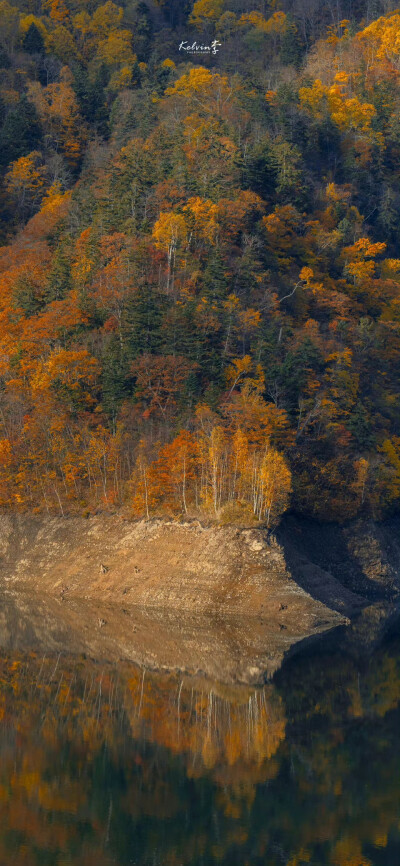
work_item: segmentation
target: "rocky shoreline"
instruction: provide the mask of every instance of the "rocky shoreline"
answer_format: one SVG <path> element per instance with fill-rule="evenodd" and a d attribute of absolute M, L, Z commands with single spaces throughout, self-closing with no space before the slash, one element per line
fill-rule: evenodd
<path fill-rule="evenodd" d="M 361 521 L 345 527 L 322 526 L 288 516 L 274 537 L 261 529 L 203 526 L 196 521 L 184 523 L 159 520 L 132 522 L 119 515 L 57 518 L 4 514 L 0 516 L 0 644 L 3 648 L 82 652 L 97 658 L 128 659 L 149 667 L 205 674 L 225 681 L 261 682 L 273 675 L 286 658 L 328 633 L 340 635 L 340 641 L 367 642 L 380 639 L 398 606 L 400 550 L 395 526 Z"/>

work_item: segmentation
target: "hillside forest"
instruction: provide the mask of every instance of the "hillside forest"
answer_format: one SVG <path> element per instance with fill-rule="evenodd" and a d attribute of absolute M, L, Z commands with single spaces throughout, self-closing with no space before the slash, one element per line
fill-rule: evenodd
<path fill-rule="evenodd" d="M 287 508 L 323 520 L 343 521 L 364 514 L 379 519 L 398 508 L 400 499 L 400 218 L 400 13 L 389 0 L 169 0 L 106 0 L 0 0 L 0 507 L 63 514 L 125 508 L 135 517 L 192 516 L 273 527 Z"/>

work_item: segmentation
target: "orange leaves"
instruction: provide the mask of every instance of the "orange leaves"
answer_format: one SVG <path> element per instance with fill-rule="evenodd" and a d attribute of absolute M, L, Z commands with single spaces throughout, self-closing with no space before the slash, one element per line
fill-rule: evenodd
<path fill-rule="evenodd" d="M 284 425 L 286 419 L 273 407 L 267 408 L 260 396 L 245 385 L 240 396 L 225 408 L 225 422 L 206 406 L 199 406 L 196 412 L 197 429 L 195 434 L 183 429 L 170 444 L 160 447 L 155 459 L 149 460 L 146 455 L 145 443 L 142 442 L 135 470 L 131 480 L 133 510 L 139 516 L 147 516 L 164 508 L 187 513 L 201 511 L 210 513 L 226 522 L 232 511 L 232 519 L 236 519 L 235 504 L 239 507 L 240 514 L 247 519 L 266 520 L 268 525 L 274 524 L 287 506 L 291 487 L 290 472 L 282 455 L 271 446 L 269 437 L 280 425 Z M 237 376 L 250 370 L 249 358 L 234 366 Z"/>
<path fill-rule="evenodd" d="M 12 163 L 5 176 L 5 183 L 8 190 L 17 200 L 18 207 L 21 207 L 30 200 L 37 201 L 41 196 L 45 182 L 45 170 L 42 164 L 42 158 L 40 152 L 34 151 L 26 156 L 21 157 Z"/>
<path fill-rule="evenodd" d="M 44 87 L 38 82 L 30 83 L 29 88 L 29 97 L 33 103 L 48 134 L 52 139 L 55 145 L 61 147 L 67 160 L 75 168 L 81 157 L 85 140 L 85 128 L 79 113 L 78 105 L 74 91 L 71 85 L 72 77 L 69 67 L 64 67 L 60 74 L 60 81 Z"/>
<path fill-rule="evenodd" d="M 58 23 L 65 23 L 69 17 L 69 13 L 68 9 L 62 0 L 44 0 L 43 6 L 48 12 L 51 19 Z"/>
<path fill-rule="evenodd" d="M 75 350 L 62 349 L 57 352 L 51 354 L 43 366 L 39 375 L 33 380 L 33 388 L 37 387 L 41 390 L 55 389 L 56 398 L 63 402 L 64 396 L 70 395 L 72 401 L 81 400 L 88 408 L 92 402 L 90 391 L 95 384 L 99 373 L 99 364 L 85 349 Z"/>
<path fill-rule="evenodd" d="M 319 78 L 314 81 L 311 87 L 304 87 L 299 90 L 300 103 L 318 120 L 322 120 L 326 111 L 341 131 L 354 131 L 368 136 L 372 139 L 377 138 L 371 127 L 371 122 L 375 116 L 376 110 L 374 104 L 361 102 L 356 96 L 347 96 L 344 89 L 348 82 L 347 76 L 339 73 L 331 86 L 324 86 Z"/>
<path fill-rule="evenodd" d="M 193 483 L 197 475 L 199 447 L 194 437 L 186 430 L 182 430 L 171 443 L 164 446 L 159 450 L 157 459 L 149 464 L 145 459 L 143 452 L 139 455 L 133 479 L 133 509 L 136 514 L 149 516 L 149 509 L 154 510 L 160 508 L 187 513 L 189 507 L 193 507 L 194 503 Z"/>
<path fill-rule="evenodd" d="M 256 193 L 246 190 L 237 190 L 234 198 L 221 198 L 218 203 L 217 208 L 218 219 L 222 229 L 225 238 L 231 240 L 237 239 L 239 232 L 248 230 L 252 221 L 259 218 L 265 209 L 265 205 L 261 198 Z"/>
<path fill-rule="evenodd" d="M 158 356 L 144 355 L 132 364 L 132 373 L 137 379 L 138 395 L 149 413 L 160 412 L 164 419 L 171 415 L 175 408 L 179 397 L 186 382 L 195 365 L 183 357 L 175 356 Z"/>

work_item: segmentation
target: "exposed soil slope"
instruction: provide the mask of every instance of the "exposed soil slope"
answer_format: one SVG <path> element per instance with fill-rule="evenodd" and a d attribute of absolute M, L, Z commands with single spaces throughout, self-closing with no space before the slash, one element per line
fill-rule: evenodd
<path fill-rule="evenodd" d="M 359 525 L 357 535 L 337 535 L 342 551 L 331 564 L 328 539 L 334 553 L 333 534 L 344 532 L 335 528 L 317 546 L 318 530 L 290 520 L 282 527 L 278 540 L 257 529 L 205 527 L 196 522 L 182 524 L 162 521 L 132 523 L 119 515 L 84 518 L 50 518 L 10 515 L 0 516 L 0 564 L 2 595 L 0 625 L 0 643 L 7 647 L 65 649 L 91 653 L 94 657 L 128 658 L 150 666 L 199 671 L 228 680 L 259 681 L 273 673 L 291 651 L 328 630 L 344 624 L 371 603 L 365 591 L 373 580 L 374 592 L 386 599 L 396 597 L 398 576 L 395 565 L 397 552 L 393 549 L 390 569 L 378 540 L 369 533 L 369 548 Z M 355 556 L 364 578 L 360 590 L 350 567 Z"/>

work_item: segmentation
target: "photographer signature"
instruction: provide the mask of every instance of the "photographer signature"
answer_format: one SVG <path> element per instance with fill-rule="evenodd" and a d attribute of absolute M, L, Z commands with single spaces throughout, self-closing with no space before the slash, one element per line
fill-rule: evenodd
<path fill-rule="evenodd" d="M 185 40 L 181 42 L 179 47 L 179 51 L 185 51 L 186 53 L 199 54 L 217 54 L 222 43 L 215 39 L 208 45 L 204 45 L 196 42 L 189 43 Z"/>

